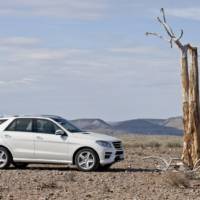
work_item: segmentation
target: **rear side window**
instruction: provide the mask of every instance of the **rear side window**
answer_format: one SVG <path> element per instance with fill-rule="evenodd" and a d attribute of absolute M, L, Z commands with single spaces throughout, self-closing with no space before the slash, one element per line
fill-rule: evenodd
<path fill-rule="evenodd" d="M 17 119 L 15 120 L 10 124 L 6 130 L 7 131 L 18 131 L 27 132 L 31 132 L 32 130 L 32 119 Z"/>
<path fill-rule="evenodd" d="M 0 125 L 6 121 L 8 121 L 6 119 L 2 119 L 1 121 L 0 119 Z"/>
<path fill-rule="evenodd" d="M 50 121 L 45 119 L 36 119 L 36 123 L 35 132 L 42 133 L 51 134 L 55 134 L 56 130 L 59 130 L 60 129 L 57 125 Z"/>

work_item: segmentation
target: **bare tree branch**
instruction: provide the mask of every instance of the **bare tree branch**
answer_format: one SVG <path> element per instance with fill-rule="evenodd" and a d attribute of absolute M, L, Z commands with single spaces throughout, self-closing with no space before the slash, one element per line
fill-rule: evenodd
<path fill-rule="evenodd" d="M 182 39 L 183 34 L 183 30 L 181 30 L 181 33 L 179 37 L 175 37 L 177 36 L 175 35 L 173 30 L 169 24 L 168 25 L 167 20 L 165 14 L 164 8 L 161 8 L 162 19 L 159 17 L 157 17 L 158 22 L 160 23 L 166 32 L 169 37 L 169 39 L 164 38 L 164 37 L 157 33 L 152 32 L 148 32 L 146 33 L 147 37 L 149 35 L 153 35 L 159 37 L 160 39 L 164 39 L 165 41 L 169 42 L 171 47 L 173 47 L 173 43 L 175 43 L 182 51 L 183 52 L 185 51 L 184 47 L 180 41 L 181 37 Z"/>
<path fill-rule="evenodd" d="M 198 159 L 194 164 L 194 169 L 198 168 L 200 165 L 200 159 Z"/>
<path fill-rule="evenodd" d="M 170 25 L 168 25 L 164 22 L 158 17 L 157 18 L 158 22 L 162 25 L 167 33 L 170 37 L 170 38 L 174 38 L 175 37 L 173 33 L 173 32 L 169 26 Z"/>
<path fill-rule="evenodd" d="M 162 171 L 166 171 L 170 169 L 176 167 L 174 168 L 179 168 L 180 166 L 184 166 L 184 165 L 180 158 L 170 158 L 169 161 L 161 157 L 157 156 L 147 156 L 149 157 L 144 157 L 143 160 L 151 160 L 159 163 L 157 167 L 157 169 L 161 170 Z"/>
<path fill-rule="evenodd" d="M 179 42 L 180 40 L 183 36 L 183 30 L 181 28 L 181 33 L 179 37 L 177 39 Z"/>
<path fill-rule="evenodd" d="M 153 32 L 146 32 L 145 35 L 147 36 L 152 35 L 164 40 L 168 42 L 169 42 L 171 41 L 167 39 L 161 35 L 157 34 L 159 33 Z"/>
<path fill-rule="evenodd" d="M 170 28 L 172 27 L 168 25 L 167 22 L 165 14 L 164 8 L 160 8 L 162 9 L 160 10 L 163 16 L 163 20 L 165 24 L 165 26 L 167 26 L 172 35 L 175 37 L 175 35 L 172 28 Z"/>
<path fill-rule="evenodd" d="M 161 8 L 161 12 L 163 15 L 163 19 L 166 24 L 166 20 L 164 8 Z"/>

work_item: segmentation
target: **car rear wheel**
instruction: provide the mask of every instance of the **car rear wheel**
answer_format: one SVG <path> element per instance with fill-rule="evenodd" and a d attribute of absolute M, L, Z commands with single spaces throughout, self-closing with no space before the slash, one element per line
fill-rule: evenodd
<path fill-rule="evenodd" d="M 75 158 L 75 163 L 79 170 L 84 171 L 92 171 L 96 170 L 99 166 L 99 160 L 98 156 L 94 150 L 88 148 L 84 148 L 84 149 L 79 150 L 76 155 Z"/>
<path fill-rule="evenodd" d="M 9 167 L 11 163 L 12 157 L 6 148 L 2 147 L 0 147 L 0 169 L 5 169 Z"/>
<path fill-rule="evenodd" d="M 13 162 L 14 167 L 18 169 L 23 169 L 27 167 L 28 163 L 18 162 Z"/>

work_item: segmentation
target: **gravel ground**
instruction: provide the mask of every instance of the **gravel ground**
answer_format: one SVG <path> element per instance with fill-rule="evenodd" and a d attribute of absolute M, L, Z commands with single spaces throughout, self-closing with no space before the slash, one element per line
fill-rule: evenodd
<path fill-rule="evenodd" d="M 144 156 L 155 155 L 166 157 L 172 156 L 175 157 L 180 157 L 181 148 L 179 147 L 170 148 L 162 147 L 139 147 L 128 145 L 126 148 L 126 157 L 125 161 L 116 164 L 109 170 L 101 172 L 79 172 L 75 167 L 71 167 L 50 165 L 29 165 L 25 170 L 17 170 L 11 167 L 9 170 L 0 170 L 0 199 L 24 199 L 28 200 L 57 199 L 83 200 L 89 199 L 102 200 L 106 199 L 127 200 L 129 199 L 136 200 L 150 199 L 155 200 L 170 199 L 183 200 L 200 200 L 200 180 L 196 177 L 192 179 L 181 174 L 172 172 L 155 172 L 151 163 L 144 162 L 142 159 Z"/>

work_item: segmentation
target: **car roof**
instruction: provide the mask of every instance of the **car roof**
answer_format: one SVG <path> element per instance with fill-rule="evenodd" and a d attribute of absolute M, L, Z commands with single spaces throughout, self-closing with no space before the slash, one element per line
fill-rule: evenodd
<path fill-rule="evenodd" d="M 42 117 L 54 119 L 64 119 L 62 117 L 55 115 L 40 115 L 40 117 Z"/>
<path fill-rule="evenodd" d="M 59 120 L 60 119 L 64 119 L 62 117 L 55 115 L 17 115 L 13 116 L 5 117 L 0 117 L 0 120 L 16 119 L 19 118 L 32 118 L 45 119 L 49 119 L 53 120 L 58 119 Z"/>
<path fill-rule="evenodd" d="M 0 120 L 8 120 L 10 118 L 6 117 L 0 117 Z"/>

